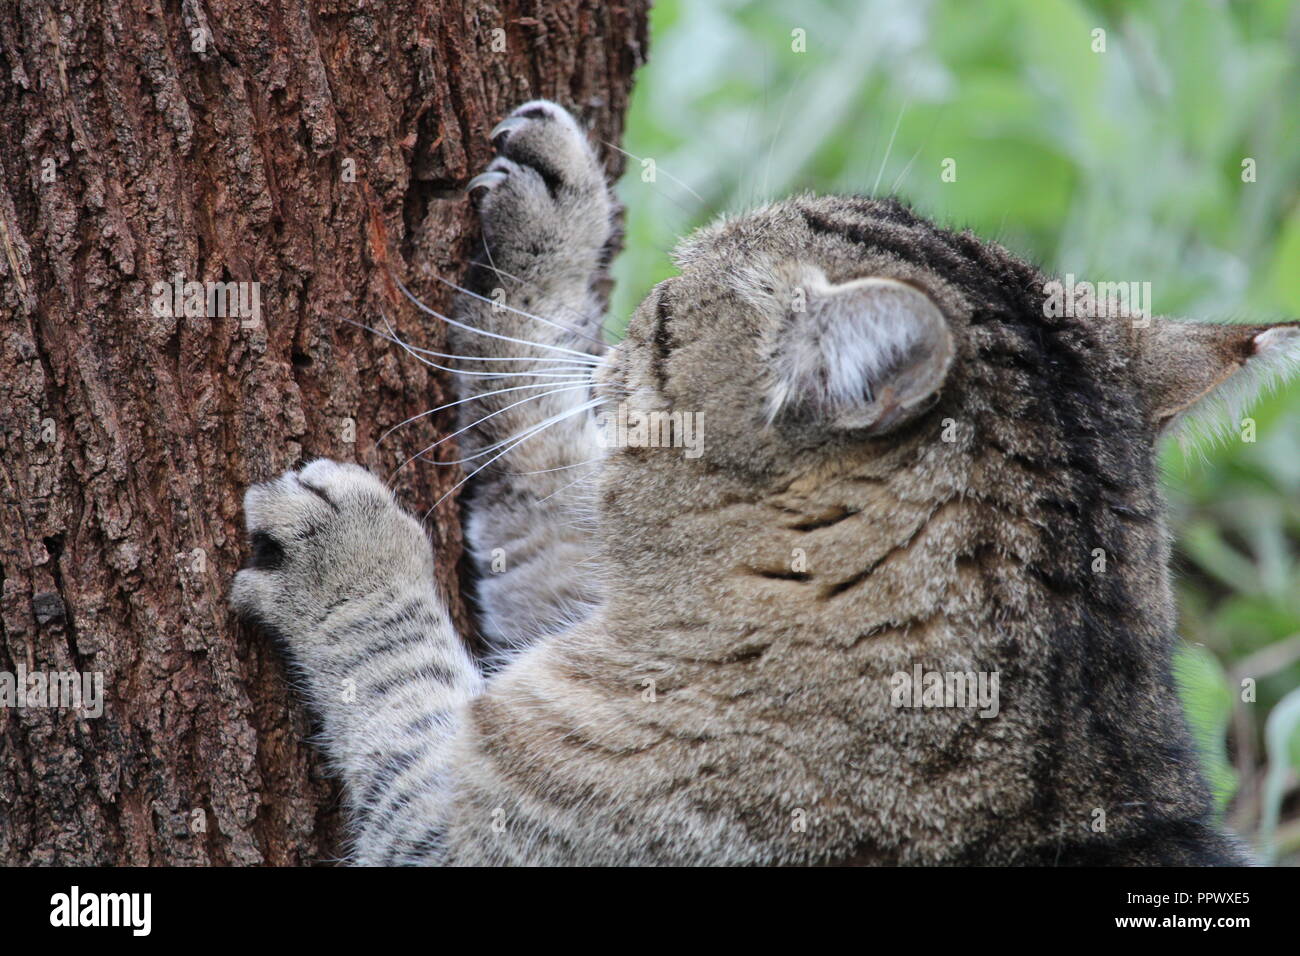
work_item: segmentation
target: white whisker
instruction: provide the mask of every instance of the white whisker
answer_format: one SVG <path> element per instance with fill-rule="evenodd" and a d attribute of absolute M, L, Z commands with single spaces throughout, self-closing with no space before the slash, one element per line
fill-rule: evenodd
<path fill-rule="evenodd" d="M 394 470 L 393 474 L 413 461 L 424 456 L 435 447 L 494 417 L 520 405 L 555 394 L 590 387 L 584 383 L 580 384 L 563 386 L 541 394 L 527 397 L 488 414 L 434 442 L 406 460 Z M 465 459 L 445 462 L 432 462 L 433 464 L 442 465 L 462 464 L 481 456 L 500 446 L 501 442 Z"/>
<path fill-rule="evenodd" d="M 691 194 L 701 204 L 705 203 L 703 197 L 690 187 L 690 186 L 673 175 L 665 169 L 656 165 L 656 169 Z M 623 149 L 615 144 L 605 141 L 601 141 L 607 146 L 628 157 L 633 159 L 639 163 L 644 163 L 643 159 Z"/>
<path fill-rule="evenodd" d="M 424 515 L 422 522 L 427 521 L 429 515 L 451 495 L 468 481 L 501 457 L 518 447 L 525 441 L 554 424 L 597 405 L 601 400 L 597 399 L 574 407 L 558 415 L 554 416 L 531 428 L 508 447 L 459 481 L 433 504 Z"/>
<path fill-rule="evenodd" d="M 906 177 L 919 155 L 930 142 L 944 115 L 945 106 L 939 110 L 935 122 L 927 134 L 925 139 L 917 149 L 900 175 L 891 186 L 891 195 L 896 194 L 899 186 Z"/>
<path fill-rule="evenodd" d="M 875 181 L 873 185 L 871 195 L 876 196 L 880 181 L 892 152 L 892 148 L 904 113 L 907 107 L 906 101 L 901 107 L 888 143 L 887 148 Z"/>
<path fill-rule="evenodd" d="M 514 472 L 508 473 L 512 476 L 517 477 L 531 476 L 550 473 L 567 470 L 596 462 L 604 461 L 605 457 L 604 455 L 588 459 L 584 461 L 576 463 L 553 468 L 522 472 Z"/>
<path fill-rule="evenodd" d="M 469 377 L 501 378 L 516 377 L 543 378 L 572 378 L 575 371 L 566 371 L 564 367 L 551 368 L 545 371 L 507 372 L 480 372 L 457 369 L 434 362 L 419 355 L 416 350 L 397 337 L 387 317 L 381 313 L 381 316 L 389 330 L 390 339 L 400 346 L 419 362 L 435 369 Z M 586 371 L 580 373 L 586 375 Z"/>
<path fill-rule="evenodd" d="M 448 359 L 462 361 L 497 362 L 567 363 L 559 368 L 578 366 L 598 367 L 601 361 L 593 356 L 588 361 L 567 357 L 470 356 L 440 352 L 430 349 L 405 343 L 409 349 L 428 355 Z M 391 335 L 360 322 L 340 316 L 339 320 L 360 328 L 395 344 L 403 344 L 403 340 L 395 332 Z M 481 373 L 490 375 L 498 373 Z"/>
<path fill-rule="evenodd" d="M 603 349 L 607 347 L 607 343 L 579 330 L 527 312 L 474 292 L 435 274 L 433 278 L 438 281 L 461 293 L 490 304 L 495 308 L 500 308 L 568 333 L 578 335 L 597 344 Z"/>
<path fill-rule="evenodd" d="M 475 328 L 444 315 L 423 304 L 412 294 L 400 280 L 393 276 L 394 282 L 407 298 L 421 310 L 437 318 L 446 323 L 472 333 L 533 348 L 540 348 L 588 359 L 593 357 L 590 353 L 511 337 Z"/>
<path fill-rule="evenodd" d="M 521 286 L 535 285 L 532 281 L 505 271 L 496 266 L 492 261 L 489 253 L 489 260 L 486 264 L 481 262 L 477 264 L 486 267 L 500 278 L 507 279 Z M 571 315 L 579 322 L 587 321 L 587 317 L 581 311 L 570 306 L 561 304 L 559 308 L 566 314 Z M 587 336 L 590 340 L 598 343 L 602 347 L 602 351 L 610 346 L 604 338 Z M 602 332 L 607 331 L 607 323 L 603 318 L 600 327 Z M 431 273 L 427 272 L 424 274 L 431 275 L 440 281 L 446 281 Z"/>
<path fill-rule="evenodd" d="M 474 454 L 461 459 L 446 461 L 429 461 L 437 466 L 460 465 L 476 460 L 507 444 L 515 438 L 520 433 L 516 433 L 499 440 L 485 447 Z M 478 420 L 466 428 L 470 428 L 493 416 L 489 415 Z M 593 401 L 597 404 L 602 403 L 605 399 L 596 399 Z M 532 399 L 526 399 L 515 404 L 522 404 Z M 537 398 L 546 397 L 546 393 L 540 396 L 533 396 Z M 556 413 L 562 417 L 566 412 Z M 556 391 L 564 391 L 569 389 L 562 389 Z M 424 451 L 419 454 L 423 455 Z"/>
<path fill-rule="evenodd" d="M 899 186 L 907 176 L 916 160 L 919 156 L 923 147 L 919 147 L 915 152 L 891 187 L 890 194 L 895 196 Z"/>
<path fill-rule="evenodd" d="M 452 407 L 472 401 L 486 398 L 503 393 L 527 389 L 548 388 L 555 388 L 555 382 L 513 386 L 492 390 L 464 398 L 432 408 L 411 417 L 385 431 L 376 442 L 376 446 L 382 443 L 390 434 L 404 426 L 420 419 Z M 580 379 L 573 379 L 574 384 L 584 384 Z"/>
<path fill-rule="evenodd" d="M 599 469 L 594 466 L 590 471 L 586 473 L 539 500 L 539 503 L 547 501 L 551 498 L 563 492 L 584 481 L 591 480 Z"/>

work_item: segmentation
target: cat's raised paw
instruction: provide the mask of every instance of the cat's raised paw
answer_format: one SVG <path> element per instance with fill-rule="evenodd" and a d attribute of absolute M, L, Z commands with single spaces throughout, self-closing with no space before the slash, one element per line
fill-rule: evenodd
<path fill-rule="evenodd" d="M 548 248 L 569 253 L 602 249 L 611 231 L 612 206 L 603 168 L 583 128 L 565 108 L 547 100 L 533 100 L 518 107 L 494 128 L 490 135 L 497 154 L 484 171 L 469 181 L 466 191 L 477 200 L 485 235 L 494 256 L 529 258 Z"/>

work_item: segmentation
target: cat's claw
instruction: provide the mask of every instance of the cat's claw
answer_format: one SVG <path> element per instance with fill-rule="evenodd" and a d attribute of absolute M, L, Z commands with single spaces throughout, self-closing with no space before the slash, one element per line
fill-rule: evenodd
<path fill-rule="evenodd" d="M 470 180 L 466 187 L 466 192 L 472 194 L 475 189 L 482 188 L 490 189 L 502 182 L 507 178 L 507 174 L 503 171 L 492 169 L 489 170 L 476 176 Z"/>
<path fill-rule="evenodd" d="M 499 153 L 505 150 L 513 134 L 531 127 L 535 130 L 547 124 L 555 124 L 556 128 L 551 132 L 586 145 L 586 136 L 581 126 L 568 110 L 550 100 L 538 99 L 523 104 L 515 109 L 490 132 L 489 138 Z"/>

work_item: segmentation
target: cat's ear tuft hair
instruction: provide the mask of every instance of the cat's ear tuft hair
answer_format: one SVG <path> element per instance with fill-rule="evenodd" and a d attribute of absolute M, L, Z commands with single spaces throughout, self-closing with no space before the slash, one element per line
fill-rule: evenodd
<path fill-rule="evenodd" d="M 871 434 L 884 433 L 931 407 L 953 361 L 954 343 L 947 319 L 932 299 L 918 287 L 894 279 L 868 278 L 833 285 L 817 274 L 797 290 L 796 303 L 788 313 L 773 353 L 774 382 L 767 396 L 767 420 L 805 422 L 837 430 L 864 430 Z"/>
<path fill-rule="evenodd" d="M 1137 373 L 1148 398 L 1153 423 L 1161 433 L 1178 432 L 1181 436 L 1236 430 L 1249 407 L 1262 390 L 1300 372 L 1300 323 L 1266 326 L 1185 322 L 1156 318 L 1143 333 Z"/>

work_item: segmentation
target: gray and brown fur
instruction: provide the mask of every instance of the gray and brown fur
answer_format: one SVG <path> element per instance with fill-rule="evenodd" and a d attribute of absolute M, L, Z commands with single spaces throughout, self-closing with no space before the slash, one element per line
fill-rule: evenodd
<path fill-rule="evenodd" d="M 432 586 L 430 546 L 377 480 L 355 467 L 322 462 L 248 492 L 248 523 L 262 557 L 235 580 L 235 605 L 282 635 L 327 729 L 325 746 L 347 782 L 359 862 L 487 864 L 1226 864 L 1247 858 L 1217 826 L 1169 670 L 1177 632 L 1154 450 L 1160 432 L 1215 388 L 1294 360 L 1294 329 L 1046 316 L 1043 273 L 994 244 L 936 227 L 893 200 L 800 196 L 706 228 L 678 250 L 680 273 L 652 291 L 617 347 L 599 347 L 600 288 L 613 204 L 587 139 L 559 106 L 536 101 L 507 121 L 479 203 L 488 251 L 474 284 L 483 296 L 503 287 L 506 310 L 466 296 L 458 321 L 530 346 L 454 330 L 452 351 L 473 358 L 561 358 L 554 363 L 464 361 L 462 368 L 515 373 L 602 356 L 592 384 L 507 409 L 530 391 L 484 395 L 530 378 L 465 377 L 463 423 L 497 412 L 461 436 L 467 458 L 551 417 L 558 419 L 476 477 L 467 532 L 480 572 L 485 630 L 499 652 L 489 675 L 466 657 Z M 600 448 L 592 409 L 561 417 L 590 399 L 702 415 L 703 455 L 690 460 L 677 448 Z M 996 718 L 965 708 L 895 708 L 890 679 L 920 663 L 926 671 L 997 672 L 1001 699 Z M 358 693 L 345 703 L 336 688 L 351 678 Z"/>

